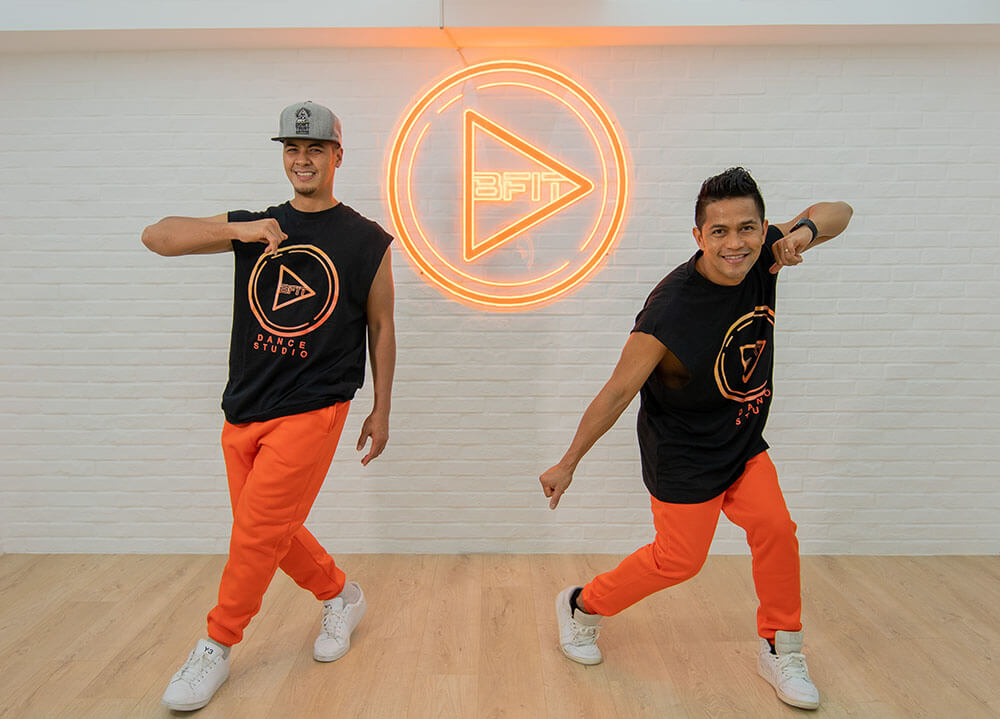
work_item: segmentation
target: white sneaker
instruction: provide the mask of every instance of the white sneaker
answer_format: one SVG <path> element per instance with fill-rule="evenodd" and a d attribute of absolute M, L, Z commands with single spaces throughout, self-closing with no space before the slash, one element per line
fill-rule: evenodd
<path fill-rule="evenodd" d="M 350 648 L 350 636 L 366 612 L 366 601 L 360 586 L 355 582 L 348 582 L 339 596 L 323 601 L 323 614 L 321 631 L 314 644 L 314 660 L 322 662 L 331 662 L 344 656 Z M 349 601 L 345 602 L 345 595 Z"/>
<path fill-rule="evenodd" d="M 758 659 L 758 673 L 774 687 L 779 698 L 787 704 L 804 709 L 816 709 L 819 705 L 819 694 L 809 675 L 805 657 L 801 652 L 803 635 L 802 631 L 795 632 L 777 631 L 775 635 L 775 648 L 776 654 L 772 654 L 767 640 L 761 638 Z"/>
<path fill-rule="evenodd" d="M 602 656 L 597 644 L 599 633 L 601 616 L 580 611 L 574 612 L 570 602 L 573 593 L 578 587 L 570 586 L 561 591 L 556 599 L 556 612 L 559 630 L 561 648 L 566 657 L 576 662 L 587 665 L 601 664 Z"/>
<path fill-rule="evenodd" d="M 229 674 L 229 662 L 217 644 L 201 638 L 184 664 L 172 678 L 162 698 L 162 702 L 168 709 L 180 711 L 192 711 L 206 706 L 217 690 L 226 680 Z"/>

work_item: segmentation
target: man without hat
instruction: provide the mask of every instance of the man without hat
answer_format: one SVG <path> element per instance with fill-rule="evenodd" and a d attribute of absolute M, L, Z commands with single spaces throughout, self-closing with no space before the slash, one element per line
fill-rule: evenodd
<path fill-rule="evenodd" d="M 649 295 L 609 381 L 586 409 L 571 445 L 560 462 L 539 477 L 553 510 L 571 483 L 575 469 L 586 452 L 612 426 L 637 393 L 642 393 L 637 425 L 643 478 L 651 496 L 656 539 L 585 585 L 566 587 L 555 600 L 561 647 L 568 659 L 584 664 L 599 664 L 603 658 L 597 645 L 600 617 L 614 615 L 649 595 L 695 576 L 705 561 L 721 512 L 746 531 L 753 559 L 753 577 L 757 594 L 758 670 L 784 702 L 800 708 L 817 709 L 820 697 L 809 675 L 802 649 L 800 581 L 796 527 L 788 512 L 762 435 L 772 395 L 773 341 L 776 278 L 780 268 L 800 264 L 803 252 L 843 232 L 854 211 L 844 202 L 816 203 L 788 222 L 768 226 L 763 200 L 754 179 L 742 168 L 732 168 L 703 182 L 695 207 L 697 253 L 665 277 Z"/>
<path fill-rule="evenodd" d="M 356 448 L 362 452 L 370 440 L 362 465 L 379 456 L 387 443 L 392 379 L 395 365 L 394 294 L 389 247 L 392 239 L 382 228 L 333 197 L 334 176 L 344 157 L 340 120 L 328 109 L 310 101 L 284 108 L 275 141 L 281 141 L 285 172 L 293 188 L 292 200 L 259 212 L 240 210 L 205 218 L 167 217 L 143 230 L 142 242 L 161 256 L 233 252 L 235 264 L 235 290 L 228 379 L 221 404 L 225 415 L 222 442 L 233 514 L 229 556 L 221 578 L 217 605 L 209 612 L 207 633 L 169 683 L 162 700 L 169 709 L 188 711 L 204 707 L 228 676 L 230 652 L 259 608 L 265 591 L 278 567 L 322 602 L 321 630 L 314 644 L 314 658 L 324 663 L 338 659 L 349 650 L 351 634 L 367 609 L 360 585 L 350 581 L 312 534 L 303 525 L 329 469 L 354 394 L 364 381 L 367 342 L 374 386 L 374 407 L 364 422 Z"/>

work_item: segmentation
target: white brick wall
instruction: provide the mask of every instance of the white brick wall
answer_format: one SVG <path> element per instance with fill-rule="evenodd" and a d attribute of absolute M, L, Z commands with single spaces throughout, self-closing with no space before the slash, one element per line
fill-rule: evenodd
<path fill-rule="evenodd" d="M 998 324 L 993 302 L 1000 288 L 1000 46 L 568 48 L 520 50 L 510 55 L 551 63 L 590 87 L 614 112 L 630 150 L 635 192 L 618 250 L 595 279 L 562 302 L 528 313 L 494 315 L 452 303 L 419 279 L 397 245 L 395 256 L 399 357 L 390 448 L 365 470 L 352 447 L 371 400 L 368 386 L 358 396 L 328 481 L 309 522 L 333 552 L 626 552 L 651 537 L 647 497 L 639 476 L 632 407 L 584 461 L 558 512 L 548 512 L 536 476 L 562 454 L 586 405 L 607 378 L 643 299 L 659 278 L 693 251 L 691 208 L 701 179 L 733 164 L 749 166 L 763 187 L 771 220 L 787 220 L 814 199 L 845 199 L 857 211 L 850 229 L 781 279 L 776 394 L 768 435 L 805 553 L 997 553 L 1000 549 L 1000 490 L 997 483 Z M 166 214 L 208 215 L 232 208 L 260 208 L 289 196 L 270 135 L 281 106 L 307 96 L 332 105 L 345 120 L 348 151 L 337 181 L 337 196 L 390 228 L 383 193 L 384 164 L 395 125 L 417 91 L 461 65 L 457 53 L 438 49 L 334 49 L 330 50 L 43 54 L 4 54 L 0 69 L 0 230 L 3 234 L 0 432 L 0 552 L 222 552 L 227 545 L 228 509 L 218 438 L 231 298 L 231 257 L 161 258 L 147 252 L 137 240 L 143 226 Z M 740 531 L 722 521 L 714 551 L 743 552 Z M 500 57 L 502 52 L 465 50 L 470 61 Z"/>

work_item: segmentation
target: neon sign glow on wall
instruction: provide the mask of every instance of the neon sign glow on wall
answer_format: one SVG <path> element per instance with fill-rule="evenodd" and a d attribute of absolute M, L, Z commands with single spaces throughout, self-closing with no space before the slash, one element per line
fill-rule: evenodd
<path fill-rule="evenodd" d="M 444 293 L 464 303 L 493 310 L 524 310 L 564 296 L 592 276 L 615 244 L 624 219 L 629 187 L 625 149 L 609 114 L 593 96 L 565 74 L 539 64 L 521 61 L 494 61 L 470 66 L 441 80 L 416 100 L 400 127 L 390 153 L 387 182 L 390 212 L 403 248 L 422 276 Z"/>

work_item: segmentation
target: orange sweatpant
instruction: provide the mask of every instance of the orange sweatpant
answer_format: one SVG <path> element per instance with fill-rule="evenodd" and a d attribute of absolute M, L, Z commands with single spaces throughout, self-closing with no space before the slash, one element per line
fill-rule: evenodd
<path fill-rule="evenodd" d="M 665 503 L 651 497 L 656 539 L 624 559 L 618 567 L 595 578 L 583 588 L 579 599 L 586 611 L 606 616 L 614 615 L 652 593 L 694 577 L 705 562 L 721 511 L 732 521 L 746 531 L 752 555 L 752 572 L 758 600 L 757 626 L 760 637 L 772 640 L 776 630 L 797 631 L 802 628 L 800 620 L 801 608 L 799 558 L 795 524 L 791 519 L 778 484 L 776 470 L 767 453 L 763 452 L 749 460 L 741 477 L 724 493 L 704 503 L 692 504 Z"/>
<path fill-rule="evenodd" d="M 350 402 L 343 402 L 326 408 L 267 421 L 236 425 L 225 423 L 222 437 L 233 515 L 229 557 L 220 581 L 218 603 L 208 615 L 208 636 L 221 644 L 232 645 L 241 641 L 244 629 L 260 608 L 263 596 L 278 567 L 320 600 L 335 597 L 343 588 L 346 578 L 333 559 L 303 525 L 326 477 L 348 412 Z"/>

